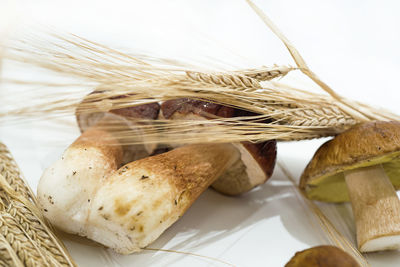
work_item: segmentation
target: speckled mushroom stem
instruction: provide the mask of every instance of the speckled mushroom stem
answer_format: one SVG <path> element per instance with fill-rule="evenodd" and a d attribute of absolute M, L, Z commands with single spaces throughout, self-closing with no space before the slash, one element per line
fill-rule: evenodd
<path fill-rule="evenodd" d="M 100 120 L 99 123 L 89 128 L 64 151 L 61 158 L 45 170 L 39 182 L 37 194 L 39 203 L 45 215 L 54 225 L 63 230 L 70 233 L 81 233 L 82 227 L 86 222 L 87 215 L 91 205 L 91 200 L 104 179 L 119 168 L 122 164 L 123 152 L 122 147 L 117 139 L 108 131 L 102 130 L 107 123 L 107 120 Z"/>
<path fill-rule="evenodd" d="M 93 200 L 88 220 L 87 237 L 114 249 L 117 252 L 125 254 L 135 252 L 147 246 L 157 238 L 185 212 L 200 195 L 206 189 L 236 160 L 239 154 L 235 148 L 228 144 L 208 144 L 204 145 L 190 145 L 178 148 L 165 153 L 132 162 L 122 167 L 105 181 Z"/>
<path fill-rule="evenodd" d="M 385 172 L 381 164 L 347 171 L 344 174 L 351 202 L 356 225 L 358 247 L 361 252 L 368 252 L 395 249 L 400 248 L 400 201 L 392 184 Z"/>

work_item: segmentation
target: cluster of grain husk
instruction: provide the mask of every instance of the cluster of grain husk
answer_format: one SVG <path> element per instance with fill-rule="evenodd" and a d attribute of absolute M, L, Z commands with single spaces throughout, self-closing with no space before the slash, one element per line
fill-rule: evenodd
<path fill-rule="evenodd" d="M 49 225 L 41 214 L 39 209 L 36 204 L 36 199 L 33 193 L 27 184 L 23 179 L 17 166 L 6 146 L 0 143 L 0 247 L 0 266 L 76 266 L 62 243 L 55 235 Z"/>

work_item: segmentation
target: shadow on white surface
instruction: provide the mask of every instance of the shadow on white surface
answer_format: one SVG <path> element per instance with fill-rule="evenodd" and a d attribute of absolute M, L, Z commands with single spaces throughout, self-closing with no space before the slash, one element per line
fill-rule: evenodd
<path fill-rule="evenodd" d="M 293 255 L 296 250 L 323 243 L 322 232 L 315 228 L 303 207 L 299 204 L 299 200 L 291 183 L 285 178 L 278 168 L 275 174 L 268 183 L 253 191 L 241 197 L 230 197 L 224 196 L 212 190 L 207 190 L 195 203 L 180 220 L 171 227 L 157 240 L 150 247 L 186 252 L 191 252 L 201 255 L 213 257 L 226 261 L 236 266 L 264 266 L 266 258 L 273 259 L 270 266 L 282 266 L 291 257 L 288 251 L 293 250 Z M 189 262 L 201 266 L 208 264 L 215 266 L 224 266 L 224 264 L 199 257 L 163 252 L 144 251 L 138 254 L 128 255 L 118 255 L 104 248 L 92 248 L 68 239 L 67 244 L 71 252 L 82 266 L 95 266 L 100 263 L 104 266 L 129 266 L 133 264 L 140 266 L 186 266 Z M 95 261 L 88 261 L 87 253 L 96 254 Z M 276 253 L 281 254 L 280 258 L 276 257 Z M 281 229 L 277 228 L 278 223 Z"/>

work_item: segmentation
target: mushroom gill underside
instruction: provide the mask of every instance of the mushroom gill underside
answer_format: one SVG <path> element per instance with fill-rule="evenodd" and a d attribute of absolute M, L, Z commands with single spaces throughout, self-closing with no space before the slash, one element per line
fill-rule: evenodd
<path fill-rule="evenodd" d="M 326 202 L 338 203 L 350 201 L 346 184 L 344 178 L 344 171 L 381 164 L 386 174 L 389 178 L 396 190 L 400 188 L 400 152 L 396 152 L 383 156 L 358 162 L 352 165 L 341 166 L 336 168 L 332 172 L 327 171 L 323 174 L 314 176 L 318 178 L 310 178 L 306 184 L 301 184 L 301 186 L 306 192 L 307 196 L 311 199 Z"/>

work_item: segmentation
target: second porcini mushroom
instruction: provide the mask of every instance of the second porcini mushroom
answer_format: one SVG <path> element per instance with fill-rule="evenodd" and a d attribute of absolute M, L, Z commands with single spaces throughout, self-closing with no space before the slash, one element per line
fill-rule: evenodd
<path fill-rule="evenodd" d="M 351 201 L 356 226 L 358 247 L 361 252 L 370 252 L 400 248 L 400 201 L 395 190 L 400 187 L 400 122 L 369 122 L 354 127 L 322 145 L 315 154 L 313 158 L 304 171 L 301 178 L 300 186 L 306 193 L 309 198 L 322 201 L 333 202 L 340 202 Z"/>

